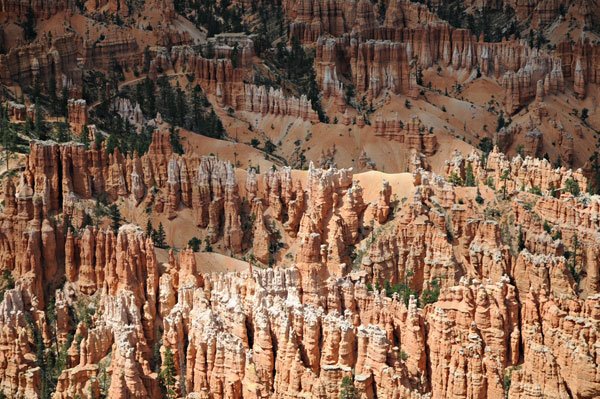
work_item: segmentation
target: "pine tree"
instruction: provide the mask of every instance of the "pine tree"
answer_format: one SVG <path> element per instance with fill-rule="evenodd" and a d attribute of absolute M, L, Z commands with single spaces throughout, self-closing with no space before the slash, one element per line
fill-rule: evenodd
<path fill-rule="evenodd" d="M 470 187 L 474 187 L 476 183 L 475 182 L 475 177 L 473 172 L 473 168 L 471 163 L 468 163 L 465 170 L 465 186 Z"/>
<path fill-rule="evenodd" d="M 56 138 L 59 143 L 69 142 L 68 141 L 70 140 L 70 136 L 67 124 L 63 122 L 58 124 L 57 129 L 57 133 Z"/>
<path fill-rule="evenodd" d="M 523 249 L 525 249 L 525 241 L 523 232 L 521 226 L 519 226 L 518 237 L 518 249 L 520 253 Z"/>
<path fill-rule="evenodd" d="M 505 127 L 506 123 L 505 121 L 503 112 L 501 112 L 499 116 L 498 115 L 496 131 L 498 132 L 499 131 L 504 127 Z"/>
<path fill-rule="evenodd" d="M 178 154 L 181 155 L 185 152 L 181 143 L 181 138 L 179 134 L 179 130 L 172 127 L 171 126 L 170 133 L 170 141 L 173 151 Z"/>
<path fill-rule="evenodd" d="M 580 188 L 578 182 L 574 179 L 571 177 L 565 181 L 565 186 L 564 190 L 570 193 L 574 196 L 579 196 L 580 192 Z"/>
<path fill-rule="evenodd" d="M 104 139 L 101 133 L 97 131 L 96 130 L 94 137 L 95 150 L 96 149 L 100 149 L 104 140 Z"/>
<path fill-rule="evenodd" d="M 163 389 L 166 398 L 173 399 L 177 397 L 175 389 L 175 385 L 176 381 L 175 377 L 176 373 L 174 362 L 173 354 L 170 348 L 166 348 L 164 355 L 164 359 L 162 363 L 162 369 L 159 375 L 159 380 L 160 384 Z"/>
<path fill-rule="evenodd" d="M 164 248 L 167 246 L 166 241 L 166 234 L 162 222 L 161 222 L 153 237 L 154 245 L 159 248 Z"/>
<path fill-rule="evenodd" d="M 59 106 L 58 113 L 62 116 L 67 117 L 68 111 L 68 103 L 69 95 L 68 90 L 66 85 L 63 85 L 61 97 L 59 104 Z"/>
<path fill-rule="evenodd" d="M 503 182 L 503 199 L 506 199 L 507 191 L 507 180 L 509 179 L 510 175 L 510 173 L 508 169 L 505 169 L 502 174 L 500 178 Z"/>
<path fill-rule="evenodd" d="M 352 378 L 353 377 L 345 376 L 342 380 L 340 392 L 340 399 L 356 399 L 360 396 L 354 385 L 354 382 Z"/>
<path fill-rule="evenodd" d="M 32 41 L 37 35 L 36 28 L 35 17 L 33 9 L 30 5 L 26 13 L 26 19 L 24 23 L 23 30 L 24 36 L 27 41 Z"/>
<path fill-rule="evenodd" d="M 208 134 L 205 134 L 209 137 L 216 138 L 223 138 L 225 131 L 221 121 L 216 114 L 214 110 L 211 110 L 208 121 Z"/>
<path fill-rule="evenodd" d="M 156 108 L 155 93 L 155 87 L 154 82 L 150 79 L 146 78 L 144 82 L 145 95 L 146 101 L 146 106 L 145 113 L 153 118 L 157 112 Z"/>
<path fill-rule="evenodd" d="M 196 237 L 192 237 L 188 242 L 188 248 L 192 249 L 193 252 L 197 252 L 200 250 L 201 240 Z"/>
<path fill-rule="evenodd" d="M 477 187 L 477 190 L 475 200 L 480 205 L 484 203 L 484 200 L 479 189 L 479 187 Z"/>
<path fill-rule="evenodd" d="M 39 105 L 39 100 L 36 99 L 34 106 L 34 112 L 35 116 L 34 125 L 33 127 L 35 136 L 39 139 L 46 139 L 45 134 L 44 130 L 45 130 L 43 117 L 43 113 L 42 109 Z"/>
<path fill-rule="evenodd" d="M 121 225 L 122 219 L 120 211 L 117 205 L 115 204 L 111 204 L 108 208 L 108 214 L 111 220 L 111 226 L 113 230 L 113 231 L 117 232 Z"/>
<path fill-rule="evenodd" d="M 211 243 L 208 237 L 206 237 L 204 241 L 205 241 L 205 247 L 204 252 L 212 252 L 213 250 Z"/>
<path fill-rule="evenodd" d="M 585 123 L 587 123 L 587 120 L 589 116 L 589 110 L 587 108 L 583 108 L 581 112 L 580 119 Z"/>
<path fill-rule="evenodd" d="M 80 139 L 81 139 L 81 142 L 84 146 L 86 150 L 89 149 L 90 145 L 89 130 L 87 126 L 84 126 L 82 131 Z"/>
<path fill-rule="evenodd" d="M 155 231 L 152 224 L 151 220 L 148 220 L 146 227 L 146 235 L 151 238 L 153 238 L 155 233 Z"/>
<path fill-rule="evenodd" d="M 202 133 L 205 128 L 205 122 L 203 117 L 204 111 L 203 98 L 202 91 L 199 85 L 196 85 L 192 91 L 191 96 L 191 113 L 190 130 L 195 132 Z"/>
<path fill-rule="evenodd" d="M 56 81 L 55 77 L 53 73 L 50 73 L 48 88 L 48 94 L 50 103 L 50 107 L 54 115 L 55 113 L 55 116 L 59 108 L 58 99 L 56 91 Z"/>
<path fill-rule="evenodd" d="M 232 64 L 234 68 L 237 68 L 239 63 L 239 54 L 238 45 L 239 44 L 235 43 L 232 50 L 231 57 Z"/>
<path fill-rule="evenodd" d="M 151 56 L 149 46 L 146 46 L 144 50 L 143 57 L 143 63 L 142 72 L 144 73 L 148 73 L 150 66 L 151 60 Z"/>
<path fill-rule="evenodd" d="M 118 140 L 116 134 L 117 133 L 111 133 L 113 134 L 110 134 L 107 141 L 106 146 L 107 153 L 112 154 L 114 151 L 118 146 Z"/>
<path fill-rule="evenodd" d="M 177 126 L 185 127 L 185 118 L 188 112 L 188 105 L 185 96 L 185 94 L 178 84 L 176 91 L 176 108 L 174 121 Z"/>
<path fill-rule="evenodd" d="M 15 151 L 18 137 L 16 132 L 10 124 L 8 119 L 4 111 L 0 117 L 0 138 L 1 144 L 5 154 L 6 162 L 6 167 L 9 171 L 9 160 L 13 152 Z"/>

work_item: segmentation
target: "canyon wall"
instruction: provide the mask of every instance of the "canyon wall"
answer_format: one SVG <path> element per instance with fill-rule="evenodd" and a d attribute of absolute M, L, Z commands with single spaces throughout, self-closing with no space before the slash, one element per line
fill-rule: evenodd
<path fill-rule="evenodd" d="M 361 396 L 376 397 L 527 397 L 531 391 L 549 392 L 558 397 L 572 391 L 582 398 L 594 398 L 600 390 L 598 363 L 595 352 L 600 316 L 600 266 L 596 252 L 599 200 L 581 201 L 565 193 L 561 198 L 529 194 L 519 185 L 532 184 L 547 192 L 553 184 L 563 184 L 543 161 L 508 159 L 493 151 L 484 168 L 478 157 L 456 158 L 447 168 L 458 174 L 468 167 L 479 181 L 508 169 L 496 188 L 500 196 L 505 186 L 518 240 L 507 238 L 505 220 L 489 212 L 463 190 L 492 190 L 484 185 L 460 190 L 440 177 L 421 170 L 413 173 L 414 186 L 408 198 L 395 199 L 392 187 L 385 180 L 374 202 L 364 202 L 364 190 L 348 170 L 310 168 L 303 179 L 293 178 L 290 168 L 244 173 L 215 158 L 173 154 L 167 133 L 156 132 L 148 154 L 130 157 L 70 143 L 32 142 L 27 164 L 17 183 L 6 179 L 0 226 L 0 258 L 15 280 L 14 288 L 7 289 L 0 308 L 2 350 L 1 389 L 9 396 L 37 396 L 47 377 L 35 361 L 39 345 L 51 344 L 64 348 L 65 364 L 57 377 L 54 398 L 107 394 L 110 398 L 161 397 L 160 362 L 172 361 L 174 381 L 170 388 L 179 395 L 219 395 L 228 397 L 297 396 L 339 397 L 343 378 L 348 376 Z M 255 254 L 248 271 L 219 274 L 202 273 L 195 254 L 189 249 L 168 253 L 167 260 L 159 263 L 153 241 L 137 226 L 126 224 L 117 229 L 89 223 L 90 204 L 104 191 L 108 202 L 124 201 L 171 219 L 190 209 L 195 225 L 214 243 L 221 243 L 231 254 Z M 261 269 L 258 262 L 267 262 L 275 226 L 281 226 L 286 239 L 298 243 L 292 266 Z M 586 183 L 580 172 L 561 171 L 561 175 Z M 242 224 L 241 215 L 255 215 L 250 231 Z"/>

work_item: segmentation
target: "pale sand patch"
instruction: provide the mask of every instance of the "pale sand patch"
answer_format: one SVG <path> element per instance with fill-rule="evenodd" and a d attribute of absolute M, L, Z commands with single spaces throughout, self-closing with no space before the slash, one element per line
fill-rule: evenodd
<path fill-rule="evenodd" d="M 249 263 L 244 261 L 233 258 L 217 253 L 197 252 L 195 256 L 196 263 L 199 273 L 209 273 L 216 272 L 220 273 L 225 272 L 240 272 L 249 269 Z M 156 249 L 155 252 L 158 263 L 168 263 L 168 250 L 162 249 Z"/>

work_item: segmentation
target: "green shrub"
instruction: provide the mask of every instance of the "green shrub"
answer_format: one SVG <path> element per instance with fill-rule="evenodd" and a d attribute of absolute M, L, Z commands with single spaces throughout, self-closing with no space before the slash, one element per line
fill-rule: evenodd
<path fill-rule="evenodd" d="M 345 376 L 342 380 L 340 392 L 340 399 L 359 399 L 359 394 L 355 387 L 353 378 L 349 376 Z"/>
<path fill-rule="evenodd" d="M 440 286 L 438 280 L 434 278 L 430 283 L 431 288 L 426 289 L 422 292 L 421 296 L 421 300 L 422 306 L 433 303 L 437 302 L 439 297 L 440 291 Z"/>
<path fill-rule="evenodd" d="M 198 238 L 194 236 L 188 242 L 188 248 L 192 249 L 193 252 L 199 252 L 201 244 L 201 240 Z"/>

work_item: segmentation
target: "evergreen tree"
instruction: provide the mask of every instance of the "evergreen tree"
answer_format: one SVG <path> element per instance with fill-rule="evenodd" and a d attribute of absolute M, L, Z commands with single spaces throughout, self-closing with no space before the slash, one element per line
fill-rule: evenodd
<path fill-rule="evenodd" d="M 175 94 L 172 88 L 168 79 L 169 78 L 163 77 L 158 78 L 157 83 L 159 87 L 160 94 L 159 99 L 159 107 L 162 114 L 164 118 L 168 121 L 173 122 L 176 117 L 177 107 L 176 101 Z"/>
<path fill-rule="evenodd" d="M 159 225 L 158 230 L 156 230 L 153 239 L 154 245 L 159 248 L 165 248 L 167 247 L 166 240 L 166 235 L 162 221 Z"/>
<path fill-rule="evenodd" d="M 207 136 L 214 138 L 223 138 L 225 134 L 225 130 L 220 119 L 219 119 L 214 110 L 211 110 L 208 120 L 208 132 Z"/>
<path fill-rule="evenodd" d="M 204 97 L 200 86 L 196 85 L 193 89 L 191 95 L 191 111 L 190 130 L 201 133 L 205 126 L 204 127 L 205 122 L 203 117 L 204 109 Z"/>
<path fill-rule="evenodd" d="M 152 224 L 151 220 L 148 220 L 146 227 L 146 235 L 151 238 L 153 238 L 155 234 L 155 231 Z"/>
<path fill-rule="evenodd" d="M 48 88 L 48 93 L 50 105 L 50 108 L 55 116 L 58 112 L 59 107 L 60 109 L 58 98 L 56 91 L 56 80 L 53 72 L 50 73 Z"/>
<path fill-rule="evenodd" d="M 9 160 L 16 148 L 18 138 L 17 134 L 15 130 L 10 124 L 6 114 L 2 109 L 2 115 L 0 115 L 0 139 L 3 150 L 5 154 L 6 164 L 7 171 L 9 169 Z"/>
<path fill-rule="evenodd" d="M 192 237 L 188 242 L 188 248 L 192 249 L 193 252 L 197 252 L 200 250 L 201 240 L 196 237 Z"/>
<path fill-rule="evenodd" d="M 591 172 L 592 170 L 592 176 L 588 184 L 588 192 L 591 194 L 595 194 L 599 192 L 600 186 L 600 155 L 597 151 L 593 151 L 595 152 L 589 157 Z"/>
<path fill-rule="evenodd" d="M 205 241 L 205 247 L 204 252 L 212 252 L 213 250 L 211 243 L 208 237 L 206 237 L 204 241 Z"/>
<path fill-rule="evenodd" d="M 234 68 L 237 68 L 239 63 L 239 52 L 238 45 L 239 44 L 235 43 L 232 50 L 231 57 L 232 64 Z"/>
<path fill-rule="evenodd" d="M 178 126 L 185 127 L 185 119 L 188 112 L 188 106 L 187 101 L 185 97 L 185 94 L 182 89 L 178 85 L 176 89 L 176 105 L 174 119 L 175 124 Z"/>
<path fill-rule="evenodd" d="M 476 183 L 475 181 L 475 177 L 473 172 L 473 168 L 471 163 L 468 163 L 465 170 L 465 186 L 470 187 L 474 187 Z"/>
<path fill-rule="evenodd" d="M 423 290 L 421 297 L 421 301 L 423 306 L 433 303 L 437 302 L 440 292 L 440 285 L 437 279 L 435 279 L 430 282 L 430 288 Z"/>
<path fill-rule="evenodd" d="M 277 148 L 274 143 L 273 144 L 271 140 L 267 140 L 265 143 L 264 149 L 268 154 L 272 154 L 276 149 Z"/>
<path fill-rule="evenodd" d="M 70 140 L 70 136 L 69 132 L 68 127 L 65 122 L 62 122 L 57 125 L 56 129 L 56 140 L 60 143 L 68 142 Z"/>
<path fill-rule="evenodd" d="M 354 382 L 352 378 L 353 377 L 345 376 L 342 380 L 340 392 L 340 399 L 359 399 L 359 394 L 354 385 Z"/>
<path fill-rule="evenodd" d="M 37 36 L 35 18 L 32 7 L 30 5 L 26 13 L 26 19 L 24 23 L 23 30 L 25 40 L 30 41 L 34 40 Z"/>
<path fill-rule="evenodd" d="M 120 211 L 117 205 L 115 204 L 111 204 L 108 208 L 108 215 L 111 220 L 111 226 L 114 232 L 116 233 L 120 227 L 121 225 L 122 219 Z"/>
<path fill-rule="evenodd" d="M 184 153 L 183 147 L 181 143 L 181 138 L 179 132 L 179 130 L 172 127 L 170 130 L 170 143 L 174 152 L 180 155 Z"/>
<path fill-rule="evenodd" d="M 116 134 L 115 135 L 114 133 L 109 135 L 106 145 L 106 149 L 109 154 L 112 154 L 114 151 L 118 146 L 118 140 Z"/>
<path fill-rule="evenodd" d="M 26 135 L 30 135 L 34 134 L 34 125 L 33 121 L 29 115 L 26 115 L 24 126 L 24 131 Z"/>
<path fill-rule="evenodd" d="M 501 112 L 499 116 L 498 115 L 496 131 L 498 132 L 499 131 L 504 127 L 505 127 L 506 123 L 505 121 L 503 112 Z"/>
<path fill-rule="evenodd" d="M 68 104 L 69 94 L 66 85 L 63 85 L 62 91 L 61 98 L 59 102 L 59 106 L 58 111 L 59 115 L 66 117 L 67 117 L 68 111 Z"/>
<path fill-rule="evenodd" d="M 173 354 L 170 348 L 166 348 L 164 355 L 164 359 L 162 363 L 162 369 L 159 375 L 159 381 L 164 393 L 166 398 L 173 399 L 177 397 L 175 389 L 176 379 L 175 380 L 176 372 L 174 361 Z"/>
<path fill-rule="evenodd" d="M 148 73 L 150 66 L 151 60 L 151 56 L 149 46 L 146 46 L 144 50 L 143 57 L 143 63 L 142 72 L 144 73 Z"/>
<path fill-rule="evenodd" d="M 89 149 L 90 145 L 89 130 L 87 126 L 85 125 L 84 124 L 80 138 L 81 142 L 84 146 L 86 150 Z"/>
<path fill-rule="evenodd" d="M 477 190 L 475 200 L 480 205 L 484 203 L 484 200 L 479 189 L 479 187 L 477 187 Z"/>
<path fill-rule="evenodd" d="M 484 153 L 484 157 L 487 158 L 487 155 L 491 152 L 493 148 L 493 144 L 492 140 L 488 137 L 483 137 L 480 142 L 478 147 Z"/>
<path fill-rule="evenodd" d="M 533 30 L 530 30 L 528 38 L 528 44 L 530 48 L 533 48 L 534 46 L 534 34 Z"/>
<path fill-rule="evenodd" d="M 587 120 L 589 116 L 589 110 L 587 108 L 583 108 L 581 112 L 581 114 L 580 119 L 585 123 L 587 123 Z"/>
<path fill-rule="evenodd" d="M 521 226 L 519 226 L 518 237 L 518 250 L 519 252 L 523 251 L 524 248 L 525 250 L 525 241 L 523 232 Z"/>
<path fill-rule="evenodd" d="M 574 179 L 571 177 L 565 181 L 565 186 L 564 190 L 570 193 L 574 196 L 579 196 L 580 192 L 580 188 L 578 182 Z"/>
<path fill-rule="evenodd" d="M 509 179 L 510 175 L 510 173 L 508 169 L 505 169 L 502 174 L 500 178 L 503 182 L 503 198 L 506 199 L 507 191 L 507 180 Z"/>
<path fill-rule="evenodd" d="M 422 86 L 423 84 L 423 73 L 421 68 L 419 66 L 417 69 L 416 75 L 416 79 L 417 85 Z"/>
<path fill-rule="evenodd" d="M 39 139 L 46 139 L 45 134 L 45 129 L 42 109 L 39 105 L 39 100 L 36 99 L 34 106 L 34 110 L 35 118 L 33 127 L 35 136 Z"/>
<path fill-rule="evenodd" d="M 101 133 L 97 131 L 96 131 L 94 135 L 94 141 L 95 149 L 100 149 L 104 140 L 104 139 Z"/>
<path fill-rule="evenodd" d="M 211 59 L 215 57 L 215 51 L 214 46 L 212 42 L 208 42 L 205 49 L 205 58 Z"/>
<path fill-rule="evenodd" d="M 154 82 L 150 79 L 146 78 L 144 81 L 145 101 L 142 103 L 146 106 L 143 109 L 145 114 L 149 115 L 151 117 L 155 117 L 157 110 L 156 111 L 155 91 L 155 87 Z"/>
<path fill-rule="evenodd" d="M 536 48 L 539 49 L 543 46 L 542 45 L 546 43 L 547 41 L 547 40 L 544 36 L 542 30 L 538 30 L 537 32 L 535 44 Z"/>

